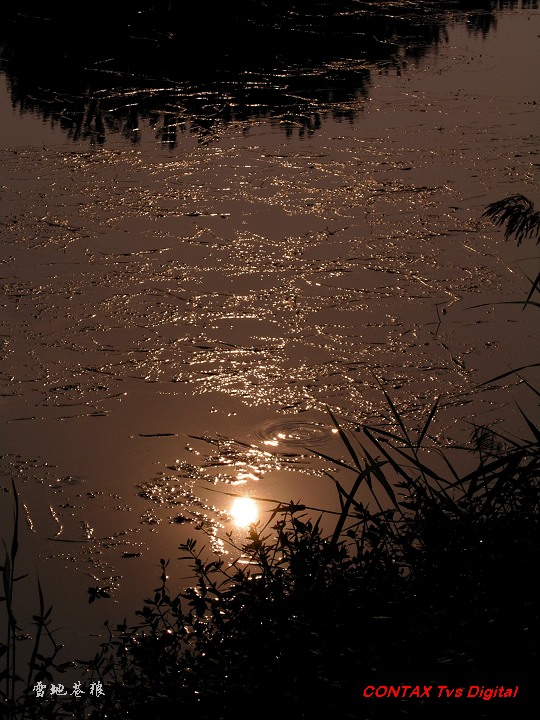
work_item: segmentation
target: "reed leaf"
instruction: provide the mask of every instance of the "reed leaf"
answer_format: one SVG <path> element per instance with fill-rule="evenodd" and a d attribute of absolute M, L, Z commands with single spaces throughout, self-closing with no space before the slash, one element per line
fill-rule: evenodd
<path fill-rule="evenodd" d="M 506 225 L 504 235 L 506 240 L 514 236 L 519 246 L 524 239 L 531 237 L 537 237 L 537 243 L 540 242 L 540 212 L 535 212 L 533 203 L 527 198 L 520 194 L 516 194 L 490 204 L 484 210 L 482 217 L 486 217 L 492 221 L 497 226 Z"/>
<path fill-rule="evenodd" d="M 391 485 L 387 480 L 380 468 L 387 464 L 387 461 L 381 462 L 375 461 L 364 446 L 361 446 L 369 463 L 369 467 L 385 491 L 396 508 L 400 508 Z"/>
<path fill-rule="evenodd" d="M 519 372 L 523 370 L 540 366 L 540 363 L 532 363 L 527 365 L 516 368 L 485 381 L 479 384 L 477 387 L 481 387 L 485 385 L 499 380 L 509 376 L 513 374 L 517 374 Z"/>
<path fill-rule="evenodd" d="M 536 443 L 540 444 L 540 431 L 537 426 L 535 426 L 532 422 L 518 405 L 518 408 L 526 423 L 534 437 L 536 441 Z"/>
<path fill-rule="evenodd" d="M 419 449 L 423 440 L 432 421 L 437 411 L 440 400 L 440 395 L 436 400 L 431 410 L 422 430 L 417 440 L 416 448 Z"/>
<path fill-rule="evenodd" d="M 352 458 L 355 463 L 357 469 L 361 471 L 362 467 L 361 462 L 353 448 L 351 444 L 347 435 L 328 406 L 325 406 L 335 426 L 338 431 L 340 437 Z"/>

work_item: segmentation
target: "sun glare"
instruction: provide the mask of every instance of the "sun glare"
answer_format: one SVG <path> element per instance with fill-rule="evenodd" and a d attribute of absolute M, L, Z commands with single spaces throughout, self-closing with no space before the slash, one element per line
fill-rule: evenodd
<path fill-rule="evenodd" d="M 244 497 L 239 497 L 234 500 L 230 511 L 235 524 L 240 527 L 245 527 L 257 521 L 259 513 L 256 502 L 250 498 Z"/>

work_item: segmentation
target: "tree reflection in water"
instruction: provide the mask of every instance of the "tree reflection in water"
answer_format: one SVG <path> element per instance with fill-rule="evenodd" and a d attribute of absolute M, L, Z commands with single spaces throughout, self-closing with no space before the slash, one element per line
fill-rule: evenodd
<path fill-rule="evenodd" d="M 323 115 L 352 119 L 368 95 L 372 70 L 405 69 L 410 62 L 417 63 L 432 47 L 446 38 L 446 25 L 457 15 L 466 21 L 471 32 L 487 33 L 496 23 L 496 9 L 537 3 L 494 0 L 414 0 L 408 3 L 371 1 L 328 3 L 318 2 L 242 1 L 219 6 L 203 17 L 197 5 L 164 0 L 130 2 L 118 0 L 107 7 L 107 12 L 90 11 L 82 22 L 71 2 L 56 2 L 44 10 L 41 2 L 12 2 L 0 11 L 0 67 L 7 74 L 13 106 L 61 126 L 72 140 L 103 144 L 110 133 L 120 133 L 137 144 L 142 122 L 154 129 L 160 142 L 174 148 L 179 132 L 192 132 L 207 143 L 224 124 L 265 118 L 283 127 L 286 133 L 313 134 L 320 126 Z"/>

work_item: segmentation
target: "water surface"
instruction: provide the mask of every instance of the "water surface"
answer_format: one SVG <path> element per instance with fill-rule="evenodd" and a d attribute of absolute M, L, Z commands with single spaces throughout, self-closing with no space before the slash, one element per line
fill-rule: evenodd
<path fill-rule="evenodd" d="M 484 385 L 491 377 L 537 361 L 534 312 L 498 302 L 525 298 L 536 248 L 503 243 L 502 233 L 480 219 L 485 205 L 513 193 L 525 194 L 538 205 L 538 88 L 529 70 L 539 65 L 539 11 L 528 9 L 494 15 L 483 34 L 481 21 L 447 23 L 448 39 L 424 44 L 422 52 L 362 64 L 361 81 L 333 97 L 324 74 L 324 93 L 285 108 L 217 114 L 201 129 L 201 97 L 166 126 L 164 112 L 137 111 L 130 128 L 109 87 L 101 130 L 80 120 L 79 88 L 71 88 L 74 120 L 56 115 L 60 96 L 13 94 L 17 76 L 8 61 L 2 100 L 1 181 L 2 234 L 1 389 L 3 516 L 9 518 L 9 477 L 14 476 L 28 521 L 23 536 L 26 567 L 38 569 L 51 602 L 60 606 L 67 635 L 96 630 L 105 617 L 123 616 L 157 579 L 159 557 L 176 557 L 178 543 L 206 528 L 209 547 L 228 552 L 226 531 L 242 536 L 230 517 L 231 493 L 337 508 L 333 487 L 323 471 L 339 472 L 305 450 L 343 455 L 326 410 L 328 404 L 347 426 L 390 422 L 381 384 L 414 427 L 440 395 L 442 409 L 433 426 L 434 442 L 467 443 L 472 423 L 489 423 L 519 434 L 525 432 L 517 404 L 537 419 L 537 404 L 517 375 Z M 87 586 L 111 586 L 113 599 L 86 606 Z M 222 89 L 212 89 L 212 108 Z"/>

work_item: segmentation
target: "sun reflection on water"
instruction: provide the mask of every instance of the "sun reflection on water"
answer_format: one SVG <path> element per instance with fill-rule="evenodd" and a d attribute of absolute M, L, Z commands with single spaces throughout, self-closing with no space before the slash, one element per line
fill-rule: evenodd
<path fill-rule="evenodd" d="M 233 502 L 230 513 L 236 526 L 241 527 L 246 527 L 256 522 L 259 517 L 259 510 L 257 504 L 253 499 L 246 497 L 237 497 Z"/>

